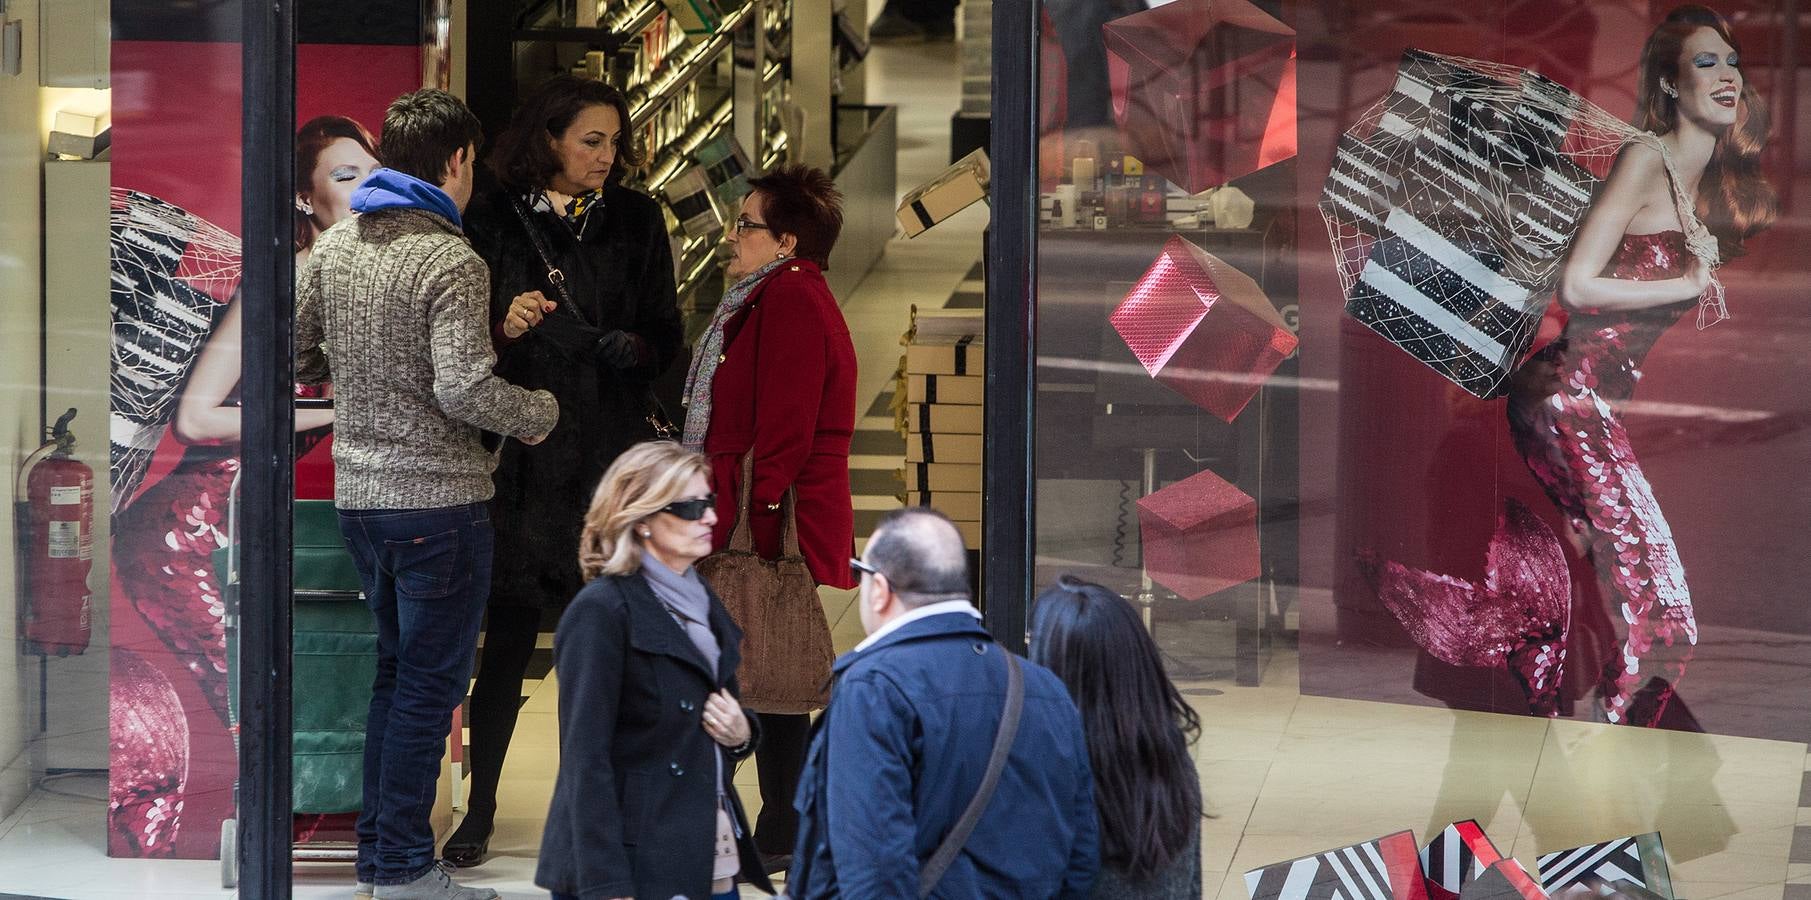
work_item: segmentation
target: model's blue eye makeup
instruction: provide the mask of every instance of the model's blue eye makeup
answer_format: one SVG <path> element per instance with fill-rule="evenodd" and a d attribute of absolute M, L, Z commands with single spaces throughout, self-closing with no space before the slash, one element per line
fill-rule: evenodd
<path fill-rule="evenodd" d="M 1717 63 L 1717 59 L 1715 55 L 1709 52 L 1700 52 L 1694 56 L 1693 61 L 1694 67 L 1701 68 L 1708 68 L 1712 67 Z"/>
<path fill-rule="evenodd" d="M 329 176 L 332 182 L 344 182 L 357 180 L 362 176 L 357 168 L 353 166 L 339 166 L 332 169 Z"/>
<path fill-rule="evenodd" d="M 1739 54 L 1732 52 L 1729 56 L 1727 61 L 1729 66 L 1734 67 L 1739 67 Z"/>

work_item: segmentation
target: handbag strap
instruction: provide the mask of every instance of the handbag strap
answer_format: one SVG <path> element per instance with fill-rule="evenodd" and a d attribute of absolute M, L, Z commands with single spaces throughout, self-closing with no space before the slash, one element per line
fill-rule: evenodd
<path fill-rule="evenodd" d="M 742 456 L 737 516 L 729 542 L 729 549 L 750 552 L 753 547 L 750 515 L 753 481 L 754 451 L 752 447 Z M 786 557 L 801 557 L 802 553 L 798 539 L 796 519 L 796 487 L 788 487 L 781 500 L 783 521 L 782 555 Z"/>
<path fill-rule="evenodd" d="M 1006 763 L 1020 723 L 1024 697 L 1023 675 L 1019 661 L 1015 655 L 1001 647 L 1007 662 L 1008 674 L 1007 694 L 1002 719 L 997 729 L 986 771 L 979 787 L 960 817 L 920 872 L 918 894 L 920 898 L 928 897 L 960 852 L 994 794 Z"/>
<path fill-rule="evenodd" d="M 738 516 L 732 531 L 729 547 L 736 550 L 751 551 L 753 547 L 750 520 L 750 508 L 754 476 L 754 448 L 752 444 L 741 460 L 741 482 L 739 492 Z M 781 498 L 783 521 L 782 557 L 802 557 L 797 533 L 796 514 L 796 486 L 789 486 Z M 759 346 L 760 329 L 765 326 L 763 321 L 757 324 L 756 342 Z M 754 307 L 752 302 L 743 308 L 751 316 Z M 759 414 L 758 407 L 752 412 L 756 418 Z"/>
<path fill-rule="evenodd" d="M 573 302 L 564 272 L 554 265 L 551 253 L 542 239 L 542 235 L 519 198 L 512 196 L 510 198 L 511 207 L 522 222 L 530 242 L 545 268 L 548 281 L 559 295 L 559 307 L 568 311 L 580 321 L 587 325 L 591 324 Z"/>

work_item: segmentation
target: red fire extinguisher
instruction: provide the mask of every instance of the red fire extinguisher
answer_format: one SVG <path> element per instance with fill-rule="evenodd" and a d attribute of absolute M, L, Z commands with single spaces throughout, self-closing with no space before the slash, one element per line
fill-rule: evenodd
<path fill-rule="evenodd" d="M 60 656 L 83 653 L 89 645 L 91 629 L 91 596 L 88 586 L 93 550 L 94 489 L 92 468 L 72 456 L 76 441 L 67 428 L 77 412 L 73 407 L 57 420 L 49 440 L 27 459 L 20 473 L 27 477 L 25 500 L 17 506 L 23 582 L 22 631 L 26 653 Z"/>

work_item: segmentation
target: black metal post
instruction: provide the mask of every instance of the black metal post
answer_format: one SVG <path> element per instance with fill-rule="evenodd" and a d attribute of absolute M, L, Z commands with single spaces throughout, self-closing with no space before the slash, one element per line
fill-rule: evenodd
<path fill-rule="evenodd" d="M 513 37 L 519 3 L 496 2 L 469 2 L 466 7 L 465 100 L 483 126 L 487 141 L 493 141 L 507 125 L 515 105 L 515 62 Z M 481 165 L 478 169 L 481 189 L 491 177 L 488 168 Z"/>
<path fill-rule="evenodd" d="M 244 311 L 242 393 L 243 471 L 239 533 L 233 537 L 242 543 L 239 661 L 236 677 L 240 679 L 239 862 L 241 896 L 261 900 L 287 900 L 291 895 L 292 698 L 291 693 L 291 499 L 293 495 L 293 252 L 291 223 L 295 90 L 295 0 L 246 0 L 243 5 L 243 70 L 242 277 L 239 300 Z"/>
<path fill-rule="evenodd" d="M 986 625 L 1000 643 L 1023 653 L 1035 557 L 1034 425 L 1037 214 L 1038 62 L 1040 0 L 998 0 L 993 7 L 992 109 L 990 202 L 992 214 L 985 257 L 986 413 L 983 459 L 984 482 L 983 579 Z"/>

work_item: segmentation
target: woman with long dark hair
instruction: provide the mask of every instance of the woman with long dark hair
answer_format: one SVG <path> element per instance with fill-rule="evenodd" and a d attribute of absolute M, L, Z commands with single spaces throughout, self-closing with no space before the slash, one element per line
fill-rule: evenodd
<path fill-rule="evenodd" d="M 1172 900 L 1201 897 L 1200 826 L 1204 803 L 1190 746 L 1200 735 L 1199 718 L 1166 675 L 1158 648 L 1131 603 L 1106 587 L 1066 575 L 1035 600 L 1030 631 L 1030 659 L 1054 672 L 1066 685 L 1081 714 L 1088 745 L 1100 825 L 1102 865 L 1093 896 L 1099 898 L 1142 898 Z"/>
<path fill-rule="evenodd" d="M 560 402 L 560 422 L 541 445 L 505 442 L 494 477 L 497 490 L 491 505 L 497 549 L 481 659 L 471 705 L 471 792 L 466 817 L 444 847 L 444 857 L 458 866 L 475 866 L 485 858 L 496 809 L 497 787 L 521 703 L 521 687 L 547 608 L 560 609 L 584 584 L 575 554 L 591 489 L 621 452 L 657 435 L 651 384 L 680 354 L 683 338 L 670 245 L 662 214 L 655 200 L 622 184 L 624 175 L 644 162 L 623 94 L 610 84 L 561 75 L 539 86 L 520 104 L 487 161 L 501 187 L 478 200 L 465 216 L 467 232 L 491 271 L 491 314 L 498 353 L 497 375 L 525 388 L 550 390 Z"/>
<path fill-rule="evenodd" d="M 1626 627 L 1626 636 L 1599 678 L 1599 714 L 1612 723 L 1658 724 L 1698 641 L 1698 628 L 1677 547 L 1617 410 L 1633 396 L 1645 357 L 1659 337 L 1696 306 L 1700 327 L 1727 315 L 1711 267 L 1742 253 L 1744 241 L 1771 223 L 1778 211 L 1773 190 L 1760 176 L 1759 160 L 1769 129 L 1767 110 L 1744 77 L 1734 34 L 1720 14 L 1695 4 L 1674 9 L 1649 37 L 1642 55 L 1635 125 L 1654 137 L 1628 142 L 1580 227 L 1562 274 L 1560 301 L 1570 314 L 1563 336 L 1527 361 L 1521 383 L 1534 386 L 1511 394 L 1508 417 L 1518 452 L 1582 541 Z"/>

